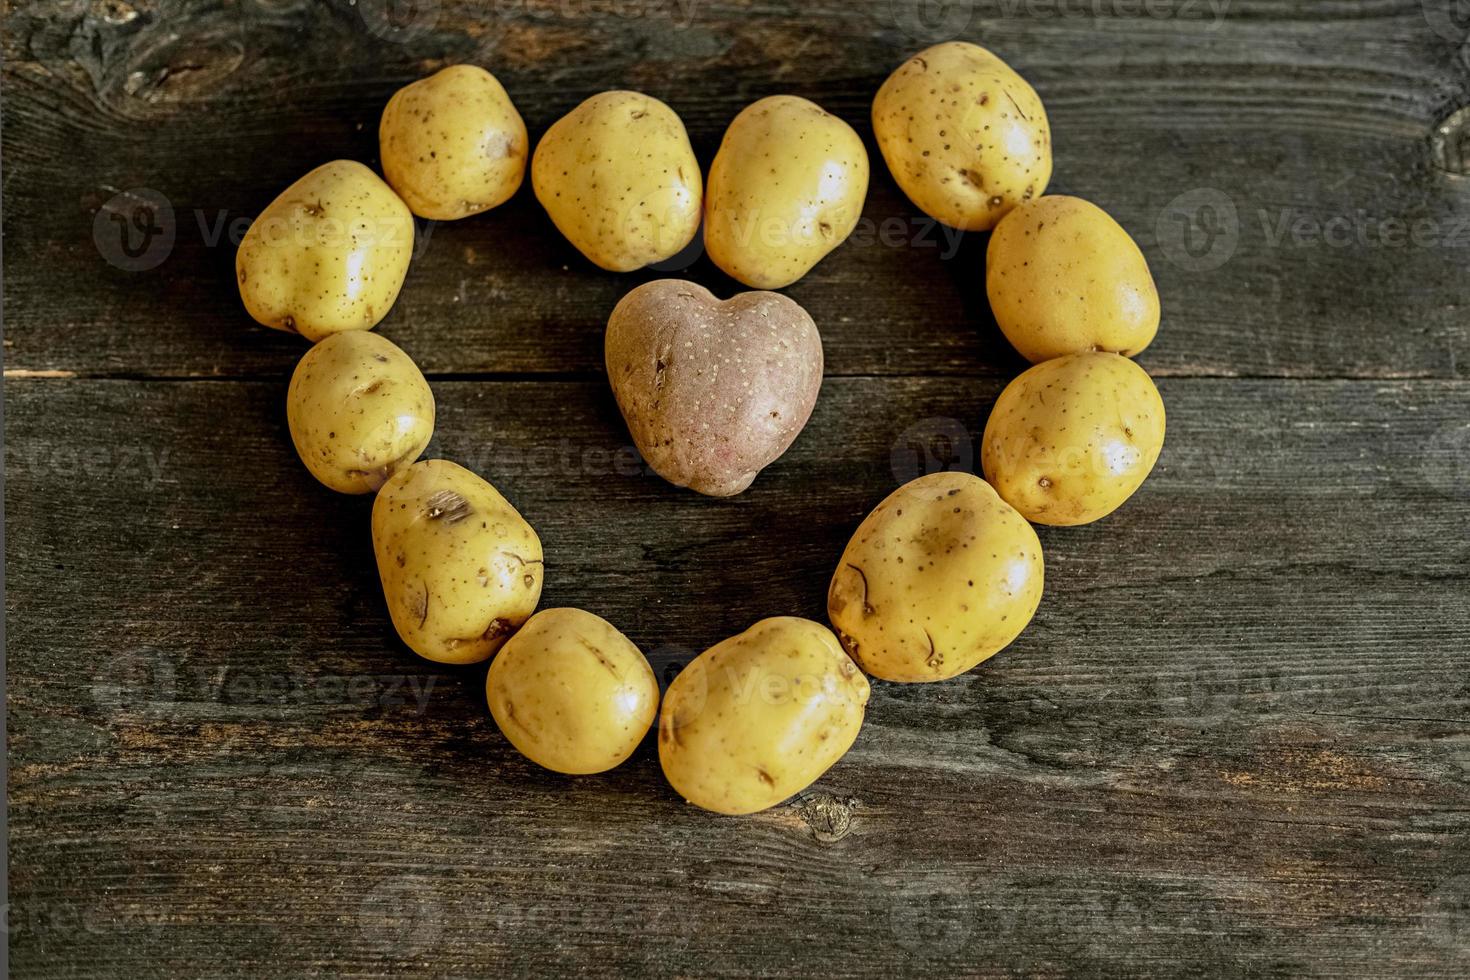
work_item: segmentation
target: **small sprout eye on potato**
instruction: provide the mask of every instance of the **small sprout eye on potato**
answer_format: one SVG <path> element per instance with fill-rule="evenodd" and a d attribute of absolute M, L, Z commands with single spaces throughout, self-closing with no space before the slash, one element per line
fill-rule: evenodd
<path fill-rule="evenodd" d="M 860 218 L 868 186 L 869 162 L 861 139 L 847 123 L 808 100 L 792 96 L 772 96 L 755 102 L 738 114 L 727 129 L 710 169 L 706 199 L 705 245 L 713 262 L 734 279 L 757 289 L 777 289 L 796 281 L 849 236 Z"/>
<path fill-rule="evenodd" d="M 292 438 L 302 462 L 320 482 L 339 492 L 359 494 L 377 490 L 398 470 L 411 464 L 421 455 L 434 434 L 435 404 L 431 389 L 417 366 L 404 351 L 376 333 L 356 331 L 332 335 L 309 349 L 297 365 L 288 388 L 287 417 Z"/>
<path fill-rule="evenodd" d="M 917 207 L 943 224 L 965 230 L 989 230 L 1013 207 L 1044 192 L 1052 172 L 1051 137 L 1046 113 L 1035 90 L 1000 58 L 983 47 L 954 40 L 934 46 L 908 59 L 884 81 L 872 105 L 872 121 L 878 146 L 897 184 Z"/>
<path fill-rule="evenodd" d="M 667 104 L 639 92 L 609 91 L 591 97 L 556 122 L 545 133 L 536 147 L 531 166 L 534 193 L 560 232 L 593 263 L 608 271 L 627 272 L 671 258 L 686 247 L 698 231 L 703 205 L 702 175 L 683 123 Z"/>
<path fill-rule="evenodd" d="M 746 814 L 769 808 L 811 785 L 846 753 L 859 733 L 870 691 L 867 679 L 846 654 L 831 631 L 816 622 L 793 617 L 777 617 L 761 621 L 705 651 L 681 671 L 668 688 L 660 716 L 659 755 L 667 780 L 686 800 L 702 808 L 724 814 Z"/>
<path fill-rule="evenodd" d="M 462 664 L 479 662 L 491 657 L 534 611 L 543 583 L 543 548 L 534 530 L 492 485 L 460 465 L 444 460 L 426 460 L 396 472 L 380 490 L 372 508 L 372 532 L 377 565 L 390 615 L 400 637 L 416 654 L 437 662 Z"/>
<path fill-rule="evenodd" d="M 473 65 L 454 65 L 399 89 L 386 104 L 379 127 L 380 154 L 386 180 L 416 215 L 433 220 L 454 220 L 492 208 L 509 199 L 522 183 L 529 149 L 528 130 L 502 84 L 488 71 Z"/>
<path fill-rule="evenodd" d="M 516 749 L 536 764 L 564 774 L 600 773 L 621 764 L 633 753 L 655 720 L 659 696 L 658 684 L 650 665 L 636 646 L 606 620 L 576 608 L 545 609 L 531 617 L 497 654 L 486 677 L 487 702 L 498 727 Z"/>
<path fill-rule="evenodd" d="M 236 276 L 242 300 L 251 317 L 267 327 L 297 333 L 313 342 L 340 331 L 372 329 L 389 312 L 405 279 L 413 252 L 414 228 L 412 213 L 392 189 L 368 168 L 354 161 L 340 160 L 319 166 L 286 189 L 253 221 L 236 254 Z"/>
<path fill-rule="evenodd" d="M 1078 525 L 1098 520 L 1115 510 L 1139 488 L 1157 461 L 1165 438 L 1165 408 L 1151 377 L 1132 360 L 1109 352 L 1088 352 L 1045 360 L 1022 373 L 1002 391 L 985 426 L 981 451 L 983 471 L 1000 496 L 1030 521 L 1050 525 Z"/>
<path fill-rule="evenodd" d="M 640 453 L 663 479 L 707 495 L 728 496 L 744 491 L 762 469 L 783 454 L 805 425 L 815 404 L 823 373 L 822 343 L 812 318 L 795 301 L 774 292 L 745 292 L 721 302 L 700 285 L 680 280 L 656 280 L 628 292 L 611 313 L 605 337 L 605 364 L 614 395 Z"/>
<path fill-rule="evenodd" d="M 881 679 L 904 682 L 940 681 L 964 673 L 1011 643 L 1032 619 L 1043 592 L 1044 567 L 1041 547 L 1034 529 L 983 480 L 964 472 L 941 472 L 920 477 L 899 488 L 877 506 L 858 527 L 840 558 L 829 587 L 828 614 L 846 650 L 865 671 Z"/>
<path fill-rule="evenodd" d="M 1049 194 L 1018 206 L 1002 219 L 987 244 L 986 289 L 998 325 L 1017 351 L 1033 363 L 1073 353 L 1098 350 L 1134 356 L 1153 341 L 1160 322 L 1160 301 L 1143 253 L 1128 233 L 1100 207 L 1075 197 Z"/>

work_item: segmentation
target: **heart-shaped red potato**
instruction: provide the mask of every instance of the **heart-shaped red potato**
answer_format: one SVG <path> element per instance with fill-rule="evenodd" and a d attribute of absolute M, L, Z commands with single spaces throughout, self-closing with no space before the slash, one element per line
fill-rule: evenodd
<path fill-rule="evenodd" d="M 775 292 L 748 291 L 721 302 L 699 284 L 668 279 L 649 282 L 632 290 L 617 304 L 609 320 L 605 341 L 606 370 L 616 399 L 640 454 L 667 481 L 712 496 L 731 496 L 747 488 L 757 474 L 787 450 L 807 421 L 817 398 L 824 369 L 820 335 L 810 315 L 794 301 Z"/>

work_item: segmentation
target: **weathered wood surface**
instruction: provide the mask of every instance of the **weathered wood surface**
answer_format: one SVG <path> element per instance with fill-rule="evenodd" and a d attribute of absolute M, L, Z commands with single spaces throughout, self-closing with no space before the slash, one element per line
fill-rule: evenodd
<path fill-rule="evenodd" d="M 1463 974 L 1470 820 L 1465 459 L 1467 383 L 1166 380 L 1172 440 L 1150 485 L 1111 520 L 1081 531 L 1044 530 L 1049 586 L 1035 624 L 1001 657 L 950 684 L 879 685 L 856 749 L 802 799 L 750 819 L 717 819 L 683 805 L 663 783 L 651 741 L 622 769 L 578 782 L 534 771 L 497 734 L 480 697 L 483 670 L 446 671 L 406 654 L 383 615 L 366 530 L 368 501 L 344 500 L 317 486 L 294 459 L 282 418 L 283 383 L 52 381 L 9 385 L 8 491 L 13 957 L 24 976 L 281 967 L 465 972 L 645 968 L 665 973 L 945 971 Z M 719 503 L 676 492 L 613 456 L 625 439 L 602 384 L 575 382 L 440 382 L 441 422 L 433 452 L 480 464 L 540 530 L 547 552 L 547 604 L 585 605 L 622 624 L 662 670 L 766 613 L 820 615 L 829 568 L 862 512 L 917 465 L 912 434 L 977 426 L 998 381 L 834 379 L 795 449 L 742 497 Z"/>
<path fill-rule="evenodd" d="M 386 0 L 328 3 L 305 0 L 150 3 L 17 3 L 6 18 L 5 228 L 11 368 L 125 375 L 274 376 L 297 342 L 244 326 L 232 280 L 232 232 L 307 169 L 340 155 L 375 162 L 377 114 L 394 88 L 448 61 L 475 59 L 498 71 L 536 135 L 587 95 L 609 87 L 642 87 L 680 111 L 706 166 L 729 119 L 754 97 L 788 90 L 811 97 L 851 121 L 872 144 L 867 109 L 880 80 L 908 53 L 943 31 L 925 27 L 908 0 L 791 0 L 768 5 L 687 0 L 417 0 L 423 15 L 374 35 Z M 1223 18 L 1202 0 L 1149 3 L 1170 16 L 1078 17 L 1077 10 L 1112 10 L 1114 0 L 959 0 L 937 9 L 1008 56 L 1036 85 L 1049 109 L 1057 150 L 1054 189 L 1098 200 L 1141 240 L 1159 280 L 1167 321 L 1148 363 L 1157 374 L 1462 378 L 1470 359 L 1470 182 L 1434 167 L 1433 128 L 1470 99 L 1470 23 L 1449 0 L 1292 3 L 1222 0 Z M 433 227 L 385 330 L 433 372 L 597 372 L 605 313 L 635 278 L 597 272 L 551 231 L 527 187 L 507 206 L 469 222 Z M 1013 374 L 1019 363 L 992 327 L 982 290 L 983 235 L 957 241 L 919 219 L 879 165 L 859 236 L 788 292 L 820 318 L 832 374 Z M 112 212 L 131 214 L 130 192 L 152 188 L 172 204 L 173 248 L 153 271 L 132 273 L 99 260 L 92 219 L 101 211 L 103 247 L 117 254 Z M 720 291 L 733 286 L 702 260 L 693 273 Z"/>
<path fill-rule="evenodd" d="M 376 112 L 393 87 L 445 61 L 479 59 L 502 75 L 536 133 L 588 93 L 615 85 L 647 89 L 679 109 L 706 164 L 725 123 L 748 100 L 780 90 L 810 95 L 859 126 L 886 70 L 930 37 L 904 1 L 779 3 L 428 2 L 403 31 L 383 28 L 382 2 L 58 3 L 10 3 L 4 15 L 6 528 L 11 965 L 20 977 L 285 974 L 1030 975 L 1465 975 L 1470 969 L 1470 388 L 1470 181 L 1435 166 L 1434 126 L 1470 99 L 1464 16 L 1435 0 L 1362 2 L 1177 4 L 1175 16 L 1055 16 L 1056 5 L 977 2 L 943 7 L 1037 82 L 1058 136 L 1057 188 L 1098 199 L 1139 236 L 1164 291 L 1166 325 L 1143 361 L 1162 381 L 1171 427 L 1161 465 L 1137 498 L 1098 526 L 1042 532 L 1049 581 L 1038 619 L 1009 650 L 967 676 L 936 686 L 879 685 L 855 750 L 807 794 L 754 818 L 715 818 L 683 805 L 663 782 L 651 742 L 609 775 L 572 781 L 534 769 L 504 743 L 482 705 L 483 672 L 419 662 L 396 641 L 381 604 L 367 531 L 368 501 L 331 495 L 300 468 L 284 428 L 283 395 L 300 341 L 250 326 L 233 293 L 229 238 L 208 246 L 196 222 L 250 215 L 309 166 L 340 154 L 373 161 Z M 431 452 L 469 464 L 497 482 L 539 530 L 548 552 L 546 603 L 589 607 L 624 627 L 666 676 L 701 648 L 767 614 L 821 615 L 829 568 L 861 514 L 906 477 L 965 453 L 1016 360 L 990 322 L 980 287 L 984 236 L 930 247 L 879 242 L 881 222 L 913 216 L 879 165 L 867 209 L 871 231 L 790 290 L 822 325 L 830 374 L 809 430 L 747 493 L 729 502 L 695 498 L 641 471 L 599 372 L 601 324 L 631 278 L 597 273 L 555 236 L 526 189 L 500 212 L 433 230 L 384 329 L 433 374 L 441 421 Z M 173 205 L 175 244 L 151 270 L 120 256 L 111 217 L 142 187 Z M 1229 258 L 1202 250 L 1223 198 L 1238 211 Z M 688 273 L 719 290 L 731 288 L 701 260 Z"/>

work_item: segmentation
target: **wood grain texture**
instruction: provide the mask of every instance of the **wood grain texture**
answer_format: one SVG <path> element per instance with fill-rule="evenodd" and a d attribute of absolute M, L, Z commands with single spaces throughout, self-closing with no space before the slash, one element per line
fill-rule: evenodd
<path fill-rule="evenodd" d="M 750 819 L 715 818 L 682 804 L 663 783 L 651 742 L 614 773 L 575 781 L 534 770 L 501 739 L 482 704 L 483 669 L 451 670 L 416 660 L 393 637 L 375 580 L 364 500 L 333 496 L 302 470 L 285 434 L 280 382 L 11 381 L 7 386 L 13 963 L 24 976 L 332 970 L 375 975 L 646 971 L 659 974 L 1122 973 L 1462 975 L 1466 960 L 1463 876 L 1470 867 L 1470 644 L 1465 382 L 1166 380 L 1171 440 L 1151 482 L 1110 520 L 1081 530 L 1042 529 L 1049 583 L 1037 620 L 1013 646 L 973 673 L 941 685 L 878 685 L 854 752 L 797 800 Z M 604 385 L 579 382 L 439 382 L 440 428 L 431 452 L 474 464 L 499 485 L 540 531 L 547 554 L 546 605 L 585 605 L 624 627 L 666 677 L 695 651 L 767 614 L 821 615 L 829 568 L 863 512 L 931 457 L 964 457 L 964 445 L 934 435 L 976 434 L 1000 383 L 947 379 L 830 379 L 804 436 L 746 495 L 721 502 L 673 490 L 637 466 Z"/>
<path fill-rule="evenodd" d="M 479 61 L 499 73 L 525 116 L 533 138 L 587 95 L 611 87 L 641 87 L 680 111 L 706 167 L 730 118 L 756 97 L 788 90 L 814 99 L 854 124 L 873 150 L 866 112 L 880 81 L 908 54 L 937 36 L 937 9 L 1013 61 L 1046 100 L 1057 144 L 1054 190 L 1095 199 L 1136 236 L 1151 261 L 1164 300 L 1165 324 L 1149 363 L 1159 375 L 1464 378 L 1470 317 L 1470 182 L 1434 168 L 1431 130 L 1470 97 L 1470 61 L 1452 35 L 1452 0 L 1227 4 L 1220 18 L 1201 0 L 1159 5 L 1164 15 L 1077 16 L 1092 0 L 1000 0 L 929 7 L 929 22 L 906 0 L 757 4 L 680 0 L 512 0 L 490 5 L 423 0 L 398 30 L 383 25 L 384 0 L 330 3 L 284 0 L 195 3 L 15 3 L 4 20 L 8 363 L 14 370 L 65 370 L 87 375 L 262 376 L 298 342 L 253 326 L 234 295 L 232 235 L 294 179 L 325 160 L 343 156 L 374 163 L 380 109 L 394 88 L 449 61 Z M 432 226 L 385 332 L 411 350 L 429 373 L 596 373 L 605 314 L 636 278 L 598 272 L 557 236 L 526 186 L 508 205 L 473 220 Z M 984 235 L 949 237 L 908 205 L 880 164 L 857 236 L 788 292 L 819 316 L 833 375 L 1011 375 L 1020 365 L 993 326 L 983 294 Z M 153 268 L 116 267 L 120 226 L 140 188 L 158 192 L 172 208 L 173 245 Z M 723 293 L 736 287 L 700 258 L 689 272 Z"/>
<path fill-rule="evenodd" d="M 1470 179 L 1446 171 L 1430 133 L 1470 98 L 1469 22 L 1451 0 L 1238 0 L 1149 6 L 985 0 L 922 7 L 907 0 L 419 0 L 33 0 L 3 6 L 6 613 L 11 966 L 23 978 L 282 975 L 1035 976 L 1465 976 L 1470 970 L 1470 254 Z M 1033 82 L 1047 104 L 1058 148 L 1053 189 L 1095 199 L 1138 237 L 1162 289 L 1166 322 L 1142 363 L 1162 380 L 1170 431 L 1161 464 L 1134 501 L 1094 527 L 1042 530 L 1048 585 L 1037 619 L 1010 649 L 944 685 L 879 684 L 854 751 L 807 793 L 754 818 L 717 818 L 681 803 L 663 781 L 651 739 L 619 770 L 575 781 L 536 769 L 509 748 L 483 707 L 483 670 L 418 661 L 397 641 L 382 604 L 368 532 L 369 500 L 332 495 L 299 466 L 284 425 L 284 390 L 301 341 L 251 325 L 234 292 L 231 233 L 298 175 L 339 155 L 376 164 L 377 113 L 395 87 L 449 62 L 478 61 L 502 77 L 536 136 L 589 93 L 637 87 L 674 105 L 706 166 L 729 119 L 750 100 L 785 91 L 815 99 L 871 138 L 867 104 L 892 66 L 947 31 L 994 47 Z M 614 301 L 640 280 L 595 271 L 559 239 L 529 192 L 477 219 L 427 227 L 401 300 L 381 328 L 431 375 L 441 414 L 431 451 L 487 475 L 538 529 L 548 554 L 544 605 L 579 605 L 610 618 L 644 649 L 665 683 L 696 652 L 768 614 L 822 615 L 830 567 L 866 510 L 903 481 L 940 465 L 969 468 L 990 403 L 1021 365 L 992 324 L 983 293 L 983 234 L 954 241 L 917 218 L 875 157 L 874 179 L 860 233 L 790 291 L 822 329 L 829 375 L 808 430 L 744 495 L 719 502 L 668 487 L 639 463 L 601 375 L 601 331 Z M 172 246 L 128 256 L 119 233 L 140 199 L 171 208 Z M 736 288 L 700 257 L 684 273 L 723 293 Z"/>

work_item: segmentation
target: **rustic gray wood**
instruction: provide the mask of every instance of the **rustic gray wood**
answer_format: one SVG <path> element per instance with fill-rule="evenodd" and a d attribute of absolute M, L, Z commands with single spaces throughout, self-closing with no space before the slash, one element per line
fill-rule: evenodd
<path fill-rule="evenodd" d="M 1159 467 L 1136 499 L 1096 526 L 1042 530 L 1048 588 L 1036 620 L 1010 649 L 943 685 L 878 685 L 856 748 L 812 789 L 763 815 L 720 819 L 684 805 L 664 784 L 651 740 L 612 774 L 573 780 L 535 769 L 503 741 L 483 705 L 483 672 L 418 661 L 397 640 L 383 610 L 367 530 L 370 501 L 331 494 L 299 466 L 284 427 L 284 390 L 301 342 L 250 325 L 232 288 L 229 236 L 210 247 L 196 222 L 251 215 L 307 167 L 342 154 L 373 162 L 377 111 L 394 87 L 447 61 L 479 60 L 503 77 L 535 134 L 588 93 L 637 86 L 674 104 L 707 165 L 725 123 L 748 100 L 783 90 L 811 96 L 867 132 L 866 104 L 887 70 L 932 36 L 907 2 L 427 2 L 416 19 L 383 21 L 383 2 L 12 3 L 3 14 L 7 626 L 11 965 L 21 977 L 303 975 L 1241 975 L 1464 976 L 1470 969 L 1470 258 L 1470 182 L 1430 134 L 1470 97 L 1469 22 L 1438 0 L 1295 3 L 1175 4 L 1174 15 L 1056 16 L 1057 5 L 981 2 L 927 9 L 1011 58 L 1047 100 L 1058 148 L 1055 188 L 1097 199 L 1137 235 L 1159 279 L 1167 322 L 1142 362 L 1162 380 L 1170 433 Z M 982 289 L 984 241 L 882 244 L 882 222 L 922 230 L 879 163 L 866 212 L 872 239 L 848 244 L 790 290 L 821 326 L 830 372 L 808 430 L 743 496 L 719 502 L 672 489 L 639 465 L 600 372 L 600 330 L 616 297 L 643 277 L 598 273 L 559 240 L 529 194 L 472 221 L 434 227 L 383 332 L 410 350 L 432 376 L 441 417 L 430 453 L 472 465 L 506 492 L 543 537 L 547 604 L 585 606 L 625 628 L 666 679 L 698 650 L 768 614 L 822 615 L 826 579 L 853 526 L 887 491 L 932 466 L 974 466 L 974 440 L 1016 360 L 988 317 Z M 115 223 L 147 187 L 172 203 L 175 243 L 152 269 L 118 251 Z M 701 259 L 687 273 L 721 292 L 734 288 Z"/>
<path fill-rule="evenodd" d="M 450 670 L 418 661 L 395 641 L 381 608 L 361 499 L 345 500 L 316 485 L 295 460 L 282 423 L 283 383 L 32 381 L 7 387 L 13 959 L 24 975 L 254 969 L 456 972 L 645 969 L 660 973 L 889 972 L 907 965 L 951 972 L 1350 972 L 1456 976 L 1464 962 L 1470 628 L 1466 622 L 1466 382 L 1174 380 L 1163 383 L 1172 440 L 1150 484 L 1110 520 L 1084 530 L 1043 530 L 1049 586 L 1035 624 L 1009 649 L 970 675 L 932 687 L 879 684 L 856 749 L 808 794 L 756 818 L 715 818 L 683 805 L 662 782 L 651 742 L 613 774 L 576 781 L 536 771 L 502 741 L 482 704 L 483 669 Z M 548 605 L 581 604 L 622 624 L 662 670 L 766 613 L 820 615 L 829 568 L 861 513 L 918 465 L 906 433 L 975 429 L 999 384 L 951 379 L 830 379 L 804 436 L 745 496 L 722 502 L 698 498 L 603 456 L 627 443 L 603 385 L 579 382 L 442 382 L 435 453 L 475 463 L 516 501 L 546 543 Z M 553 434 L 557 457 L 516 461 Z"/>
<path fill-rule="evenodd" d="M 297 342 L 248 325 L 231 280 L 230 222 L 251 217 L 308 168 L 342 155 L 375 163 L 377 115 L 392 90 L 447 61 L 475 60 L 493 67 L 514 95 L 534 136 L 587 95 L 609 87 L 641 87 L 679 110 L 706 166 L 729 119 L 754 97 L 794 90 L 841 114 L 871 141 L 867 107 L 886 73 L 937 32 L 923 28 L 908 0 L 718 3 L 708 0 L 500 0 L 484 3 L 419 0 L 427 15 L 384 39 L 368 31 L 387 1 L 242 0 L 210 4 L 18 4 L 6 19 L 6 230 L 10 367 L 113 375 L 274 376 Z M 945 8 L 1030 77 L 1047 104 L 1057 145 L 1054 189 L 1093 198 L 1117 216 L 1148 252 L 1164 299 L 1165 327 L 1148 360 L 1156 374 L 1463 378 L 1470 356 L 1470 182 L 1435 168 L 1431 135 L 1437 123 L 1470 99 L 1470 54 L 1434 28 L 1456 23 L 1451 0 L 1295 3 L 1234 0 L 1218 21 L 1204 0 L 1171 0 L 1181 17 L 1049 15 L 1089 8 L 1098 0 L 959 0 Z M 435 226 L 384 329 L 433 373 L 596 372 L 605 313 L 636 278 L 599 272 L 553 233 L 527 187 L 507 206 L 469 222 Z M 832 374 L 1013 374 L 1020 364 L 992 326 L 982 290 L 983 235 L 955 242 L 917 216 L 878 165 L 860 235 L 788 292 L 819 315 Z M 127 207 L 136 188 L 152 188 L 173 204 L 175 241 L 166 262 L 145 274 L 98 262 L 93 215 Z M 735 288 L 705 260 L 693 272 L 720 292 Z"/>

